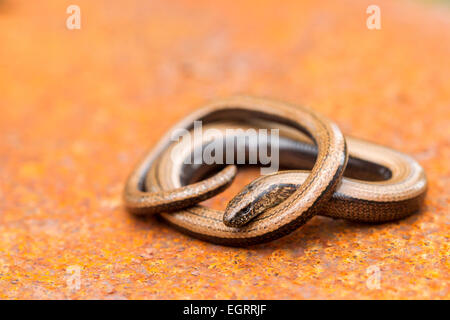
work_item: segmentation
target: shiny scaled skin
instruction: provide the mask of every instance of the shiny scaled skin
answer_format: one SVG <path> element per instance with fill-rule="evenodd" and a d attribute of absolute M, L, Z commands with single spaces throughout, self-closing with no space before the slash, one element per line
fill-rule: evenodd
<path fill-rule="evenodd" d="M 280 165 L 290 170 L 262 176 L 244 188 L 229 204 L 225 213 L 201 205 L 197 203 L 222 191 L 231 183 L 237 171 L 234 165 L 220 167 L 205 180 L 201 180 L 204 165 L 185 166 L 183 160 L 198 148 L 204 146 L 208 141 L 200 141 L 198 145 L 185 145 L 171 140 L 171 130 L 134 170 L 127 181 L 124 192 L 125 205 L 132 212 L 138 214 L 150 214 L 157 213 L 172 226 L 185 233 L 201 239 L 223 245 L 244 246 L 270 241 L 281 237 L 300 227 L 316 214 L 364 222 L 384 222 L 404 217 L 418 211 L 423 201 L 427 186 L 425 173 L 418 163 L 408 156 L 394 150 L 350 137 L 344 137 L 336 126 L 329 120 L 308 109 L 272 100 L 243 96 L 238 96 L 214 101 L 181 121 L 173 129 L 192 130 L 195 119 L 202 121 L 204 129 L 211 127 L 225 134 L 227 128 L 275 128 L 280 130 Z M 170 156 L 177 147 L 177 157 Z"/>

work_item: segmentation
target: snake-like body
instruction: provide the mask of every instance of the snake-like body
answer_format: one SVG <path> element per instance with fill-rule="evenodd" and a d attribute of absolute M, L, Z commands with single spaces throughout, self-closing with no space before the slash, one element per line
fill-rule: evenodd
<path fill-rule="evenodd" d="M 308 109 L 266 99 L 239 96 L 214 101 L 178 123 L 143 160 L 133 171 L 128 180 L 124 192 L 125 205 L 136 214 L 160 213 L 164 219 L 179 230 L 199 238 L 219 244 L 240 246 L 254 244 L 272 240 L 287 234 L 298 228 L 316 214 L 364 222 L 383 222 L 401 218 L 418 211 L 423 201 L 427 187 L 426 176 L 421 166 L 409 156 L 385 147 L 357 139 L 343 136 L 337 126 L 327 119 Z M 204 149 L 216 137 L 203 136 L 202 140 L 192 143 L 172 142 L 171 135 L 173 130 L 182 128 L 192 132 L 195 119 L 202 121 L 204 130 L 212 128 L 226 137 L 229 128 L 257 128 L 279 129 L 279 142 L 280 166 L 289 170 L 262 176 L 245 187 L 229 204 L 225 213 L 197 204 L 223 190 L 232 182 L 237 170 L 235 165 L 220 165 L 186 164 L 185 160 L 198 150 Z M 247 141 L 245 147 L 246 154 L 254 147 L 255 141 Z M 206 174 L 221 169 L 208 178 L 200 180 Z"/>

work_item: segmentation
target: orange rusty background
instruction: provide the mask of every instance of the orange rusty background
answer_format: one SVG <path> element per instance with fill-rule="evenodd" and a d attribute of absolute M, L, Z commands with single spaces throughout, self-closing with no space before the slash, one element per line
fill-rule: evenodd
<path fill-rule="evenodd" d="M 450 89 L 450 6 L 446 3 L 403 1 L 238 1 L 60 1 L 0 0 L 0 298 L 102 299 L 231 298 L 291 299 L 314 298 L 449 298 Z M 217 246 L 182 235 L 155 218 L 137 219 L 122 209 L 121 190 L 132 167 L 173 123 L 208 99 L 237 92 L 268 96 L 311 106 L 337 122 L 344 132 L 410 153 L 424 166 L 429 179 L 429 192 L 422 212 L 401 221 L 379 225 L 368 225 L 317 217 L 289 236 L 274 242 L 245 249 Z M 242 172 L 231 190 L 208 202 L 220 209 L 242 185 L 256 175 L 253 171 Z M 366 29 L 366 7 L 374 2 L 380 6 L 382 30 Z M 76 3 L 81 9 L 81 30 L 66 29 L 67 5 Z M 380 268 L 380 287 L 373 286 L 376 269 Z M 79 269 L 80 289 L 75 286 Z"/>

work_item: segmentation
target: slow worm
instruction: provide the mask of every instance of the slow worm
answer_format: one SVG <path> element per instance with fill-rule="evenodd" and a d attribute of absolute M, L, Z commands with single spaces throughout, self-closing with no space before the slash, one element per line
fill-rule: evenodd
<path fill-rule="evenodd" d="M 125 204 L 129 210 L 137 214 L 160 213 L 164 219 L 179 230 L 199 238 L 219 244 L 241 246 L 273 240 L 289 233 L 298 228 L 316 214 L 365 222 L 382 222 L 401 218 L 416 212 L 422 203 L 426 192 L 427 182 L 423 169 L 411 157 L 391 149 L 350 137 L 344 138 L 339 130 L 332 122 L 308 109 L 265 99 L 238 96 L 215 101 L 179 122 L 143 160 L 130 175 L 124 191 Z M 181 128 L 192 130 L 195 119 L 203 122 L 203 129 L 213 128 L 225 135 L 228 128 L 280 128 L 280 165 L 288 170 L 260 177 L 244 188 L 229 204 L 225 213 L 196 204 L 224 190 L 232 181 L 236 173 L 236 166 L 209 166 L 183 163 L 199 148 L 204 148 L 214 137 L 205 137 L 195 145 L 171 141 L 172 130 Z M 212 169 L 220 171 L 203 180 L 198 180 Z M 253 147 L 249 140 L 246 145 L 246 152 Z M 178 157 L 173 157 L 175 147 Z M 347 145 L 349 157 L 347 167 Z M 297 169 L 307 169 L 311 171 L 301 171 Z"/>

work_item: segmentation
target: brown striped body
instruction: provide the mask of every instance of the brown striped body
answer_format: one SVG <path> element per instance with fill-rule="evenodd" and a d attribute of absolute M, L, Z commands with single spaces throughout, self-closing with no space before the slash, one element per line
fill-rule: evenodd
<path fill-rule="evenodd" d="M 164 219 L 179 230 L 202 239 L 225 245 L 248 245 L 276 239 L 300 227 L 315 214 L 319 214 L 358 221 L 379 222 L 400 218 L 417 211 L 423 200 L 427 185 L 425 175 L 421 167 L 410 157 L 387 148 L 352 138 L 344 138 L 337 127 L 328 120 L 307 109 L 265 99 L 246 97 L 234 97 L 213 102 L 179 123 L 175 128 L 192 129 L 193 120 L 201 120 L 208 126 L 224 131 L 231 126 L 246 128 L 280 128 L 280 158 L 282 166 L 291 169 L 310 169 L 308 172 L 295 170 L 281 172 L 259 178 L 246 187 L 230 204 L 225 213 L 195 204 L 225 189 L 236 174 L 235 166 L 228 166 L 209 178 L 189 184 L 195 176 L 204 166 L 185 166 L 183 159 L 208 141 L 202 141 L 197 145 L 180 146 L 170 140 L 169 134 L 161 140 L 160 144 L 138 165 L 129 178 L 124 193 L 125 204 L 131 211 L 141 214 L 160 212 Z M 178 146 L 181 157 L 171 158 L 171 150 Z M 346 170 L 347 152 L 350 156 L 349 165 Z"/>

